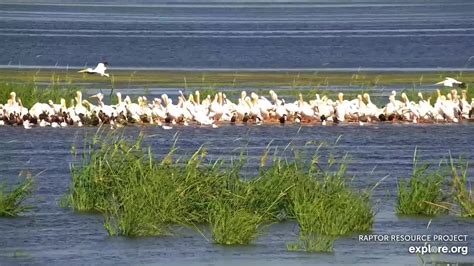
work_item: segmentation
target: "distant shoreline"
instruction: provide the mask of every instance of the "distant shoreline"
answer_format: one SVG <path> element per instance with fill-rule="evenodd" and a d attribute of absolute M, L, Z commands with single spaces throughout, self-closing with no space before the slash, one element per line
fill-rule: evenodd
<path fill-rule="evenodd" d="M 110 66 L 109 71 L 154 71 L 177 72 L 317 72 L 374 72 L 374 73 L 395 72 L 409 73 L 416 72 L 474 72 L 474 68 L 430 67 L 402 67 L 398 68 L 394 67 L 381 68 L 375 67 L 340 68 L 206 68 L 184 67 L 139 67 L 135 66 L 125 67 L 116 67 Z M 80 66 L 51 66 L 29 65 L 0 65 L 0 70 L 60 70 L 64 71 L 81 69 L 85 67 L 94 67 L 95 63 L 90 65 Z"/>

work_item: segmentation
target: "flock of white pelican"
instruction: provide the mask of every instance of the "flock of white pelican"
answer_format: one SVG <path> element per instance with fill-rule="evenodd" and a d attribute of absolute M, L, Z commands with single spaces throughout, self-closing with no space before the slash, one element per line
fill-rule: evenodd
<path fill-rule="evenodd" d="M 32 127 L 43 127 L 96 126 L 107 124 L 114 128 L 132 124 L 151 124 L 161 126 L 165 129 L 169 129 L 176 125 L 188 126 L 191 122 L 203 126 L 216 127 L 220 124 L 272 123 L 319 123 L 323 125 L 330 123 L 342 123 L 355 122 L 361 125 L 378 121 L 406 121 L 412 123 L 441 122 L 457 122 L 461 120 L 472 118 L 474 109 L 474 98 L 468 101 L 466 89 L 459 94 L 457 89 L 452 89 L 448 94 L 444 95 L 437 89 L 438 95 L 434 104 L 420 92 L 417 99 L 411 99 L 403 92 L 397 100 L 397 94 L 394 90 L 388 98 L 388 102 L 382 107 L 378 107 L 372 102 L 369 94 L 365 93 L 352 99 L 344 99 L 344 93 L 339 93 L 336 100 L 316 94 L 314 98 L 306 101 L 300 93 L 297 101 L 287 102 L 274 91 L 270 89 L 268 97 L 242 91 L 239 98 L 234 102 L 227 98 L 226 94 L 222 92 L 202 97 L 199 91 L 186 95 L 180 91 L 176 103 L 166 94 L 162 94 L 160 98 L 149 100 L 144 96 L 140 96 L 135 103 L 129 96 L 123 98 L 120 92 L 116 93 L 116 104 L 104 104 L 104 94 L 99 93 L 86 100 L 80 91 L 76 91 L 76 96 L 68 103 L 62 98 L 58 104 L 51 101 L 44 103 L 36 103 L 28 109 L 22 103 L 14 91 L 10 93 L 10 97 L 5 104 L 0 104 L 0 125 L 8 125 L 21 126 L 28 129 Z"/>

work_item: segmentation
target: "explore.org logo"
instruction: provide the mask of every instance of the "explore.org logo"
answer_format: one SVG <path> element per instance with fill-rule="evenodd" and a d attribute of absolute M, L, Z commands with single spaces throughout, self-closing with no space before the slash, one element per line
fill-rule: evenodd
<path fill-rule="evenodd" d="M 408 249 L 409 253 L 414 254 L 422 254 L 420 255 L 429 254 L 455 254 L 468 255 L 468 247 L 467 245 L 463 246 L 453 246 L 449 247 L 445 245 L 439 246 L 433 246 L 430 244 L 426 244 L 428 245 L 420 246 L 410 246 Z"/>
<path fill-rule="evenodd" d="M 412 254 L 454 254 L 467 255 L 469 254 L 468 239 L 468 234 L 433 234 L 435 235 L 427 234 L 369 234 L 367 235 L 359 235 L 358 238 L 359 242 L 368 242 L 366 243 L 375 242 L 373 243 L 388 242 L 407 243 L 414 244 L 408 246 L 408 252 Z"/>

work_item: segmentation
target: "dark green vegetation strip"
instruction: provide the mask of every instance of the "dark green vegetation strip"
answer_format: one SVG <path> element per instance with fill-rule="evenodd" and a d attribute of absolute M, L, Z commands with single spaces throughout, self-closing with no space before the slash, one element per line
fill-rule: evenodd
<path fill-rule="evenodd" d="M 53 83 L 71 85 L 85 83 L 101 84 L 105 87 L 126 87 L 130 86 L 147 87 L 170 87 L 191 88 L 226 87 L 258 87 L 289 86 L 293 88 L 305 86 L 313 87 L 331 85 L 353 85 L 371 87 L 375 85 L 405 85 L 413 87 L 425 84 L 433 84 L 442 80 L 447 76 L 458 79 L 466 83 L 474 83 L 474 72 L 409 72 L 405 73 L 397 72 L 318 72 L 243 72 L 221 71 L 206 72 L 196 71 L 149 71 L 145 70 L 135 71 L 121 71 L 110 69 L 111 79 L 94 75 L 81 74 L 74 70 L 65 71 L 57 70 L 0 70 L 0 82 L 48 84 Z"/>

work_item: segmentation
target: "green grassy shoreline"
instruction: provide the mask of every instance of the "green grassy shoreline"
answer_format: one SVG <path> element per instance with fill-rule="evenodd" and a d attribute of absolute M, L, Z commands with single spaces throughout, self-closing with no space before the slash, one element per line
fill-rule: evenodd
<path fill-rule="evenodd" d="M 231 71 L 168 71 L 142 70 L 138 71 L 120 70 L 110 70 L 111 78 L 109 79 L 94 75 L 81 74 L 74 70 L 62 70 L 6 69 L 2 69 L 0 73 L 0 82 L 48 84 L 52 83 L 73 85 L 82 84 L 94 84 L 106 87 L 134 87 L 138 86 L 151 87 L 175 87 L 190 88 L 213 87 L 261 87 L 284 86 L 297 87 L 306 86 L 313 87 L 329 85 L 353 85 L 370 87 L 376 85 L 402 85 L 415 86 L 433 84 L 443 79 L 447 76 L 455 78 L 467 83 L 474 83 L 474 72 L 318 72 L 284 71 L 256 71 L 252 72 L 246 71 L 241 72 Z"/>

